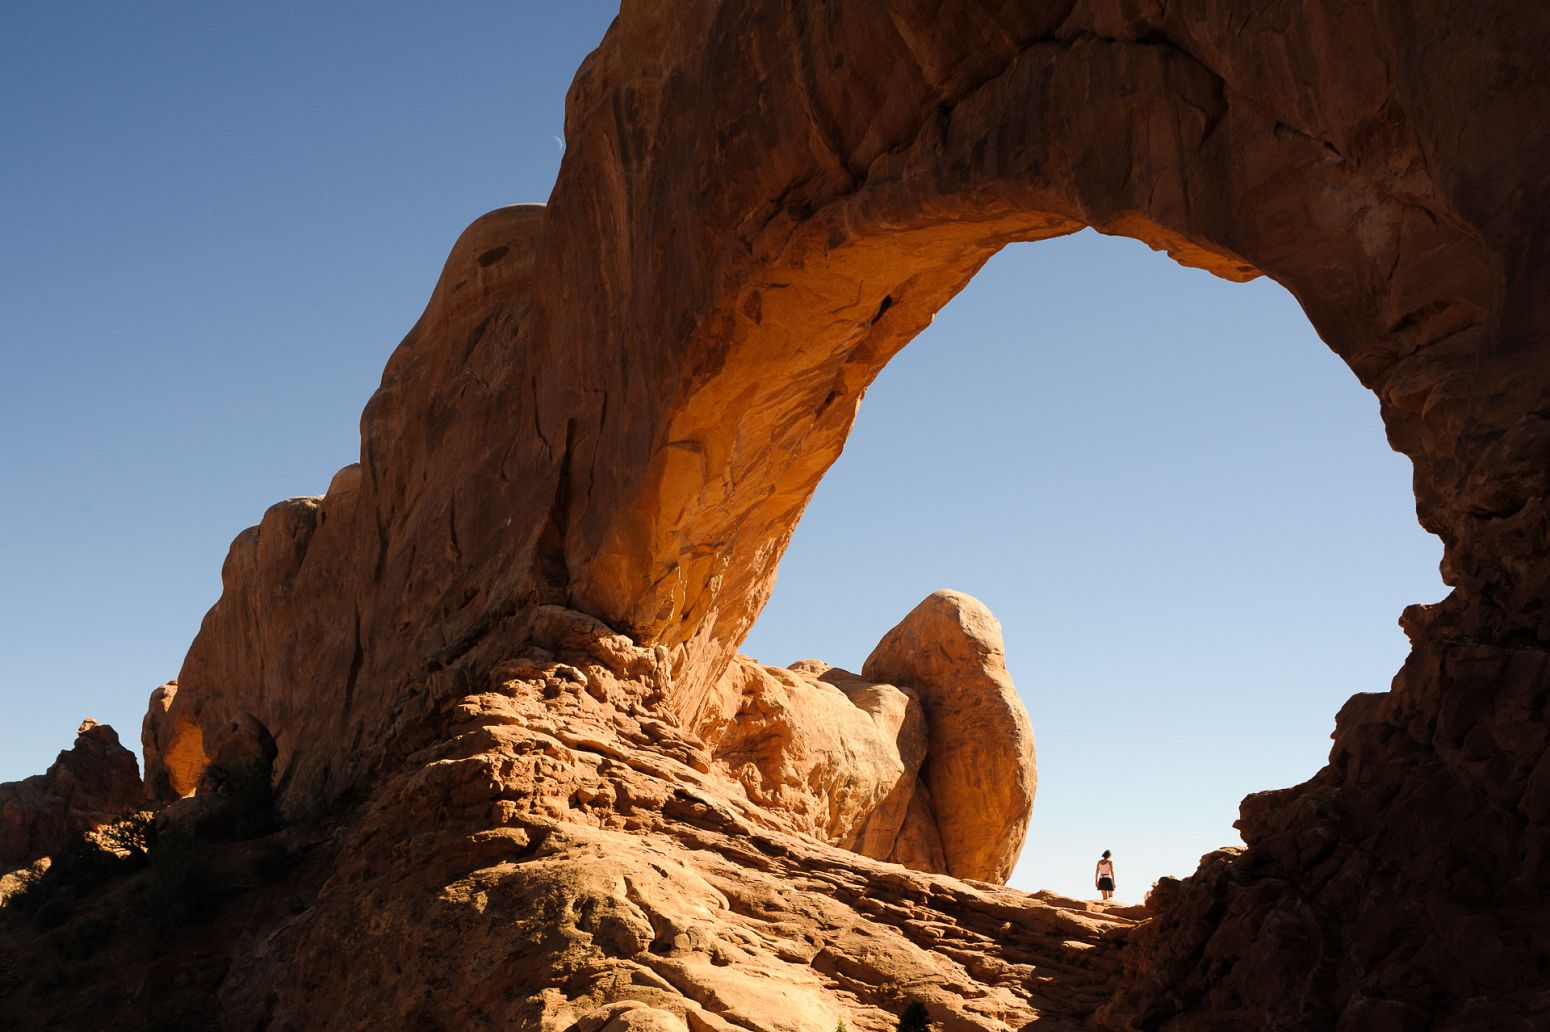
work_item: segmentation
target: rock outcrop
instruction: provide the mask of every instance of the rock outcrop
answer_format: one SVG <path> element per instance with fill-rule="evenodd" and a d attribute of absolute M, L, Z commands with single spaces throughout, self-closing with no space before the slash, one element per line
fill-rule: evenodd
<path fill-rule="evenodd" d="M 906 684 L 914 689 L 924 709 L 929 743 L 920 781 L 945 854 L 945 871 L 957 877 L 1004 883 L 1013 869 L 1025 839 L 1037 784 L 1033 731 L 1007 671 L 1000 625 L 982 603 L 966 594 L 944 590 L 930 595 L 882 639 L 862 667 L 865 677 Z"/>
<path fill-rule="evenodd" d="M 728 669 L 717 695 L 738 707 L 721 719 L 707 721 L 701 733 L 724 776 L 742 786 L 750 800 L 763 808 L 791 815 L 798 828 L 818 839 L 878 859 L 896 859 L 895 848 L 904 830 L 927 745 L 926 718 L 913 692 L 892 684 L 877 684 L 817 661 L 805 660 L 784 669 L 763 666 L 739 655 Z M 944 871 L 940 847 L 915 868 Z M 905 836 L 937 838 L 934 824 Z"/>
<path fill-rule="evenodd" d="M 177 692 L 177 684 L 175 680 L 160 686 L 152 692 L 146 714 L 142 721 L 141 740 L 146 772 L 145 786 L 148 801 L 166 803 L 194 790 L 209 761 L 205 751 L 202 733 L 197 726 L 186 727 L 182 734 L 174 734 L 167 715 Z"/>
<path fill-rule="evenodd" d="M 1012 871 L 1027 831 L 1036 782 L 1033 736 L 1026 712 L 1005 669 L 1001 627 L 980 601 L 945 589 L 928 597 L 882 640 L 866 663 L 864 677 L 809 659 L 776 669 L 737 655 L 711 698 L 721 709 L 702 712 L 697 732 L 729 779 L 742 785 L 752 803 L 795 819 L 794 827 L 820 840 L 869 856 L 956 877 L 1003 883 Z"/>
<path fill-rule="evenodd" d="M 825 845 L 809 832 L 808 814 L 760 805 L 719 774 L 720 761 L 692 734 L 659 717 L 672 670 L 664 650 L 641 648 L 592 618 L 553 606 L 530 611 L 504 634 L 508 655 L 482 684 L 441 677 L 430 688 L 434 715 L 414 732 L 425 744 L 413 762 L 384 779 L 345 836 L 329 882 L 305 912 L 239 948 L 220 990 L 220 1019 L 229 1026 L 382 1028 L 421 1024 L 452 1028 L 770 1030 L 774 1032 L 830 1032 L 841 1019 L 852 1029 L 892 1030 L 903 999 L 919 997 L 951 1028 L 1070 1028 L 1105 997 L 1119 955 L 1104 941 L 1134 923 L 1134 913 L 906 870 Z"/>
<path fill-rule="evenodd" d="M 73 838 L 119 818 L 143 806 L 140 770 L 134 754 L 123 747 L 114 728 L 86 718 L 80 726 L 71 750 L 62 751 L 46 773 L 15 782 L 0 784 L 0 869 L 23 866 L 45 855 L 58 855 Z"/>
<path fill-rule="evenodd" d="M 319 497 L 284 500 L 234 541 L 213 607 L 152 727 L 157 795 L 194 792 L 224 733 L 273 744 L 275 788 L 295 823 L 369 800 L 342 828 L 337 864 L 311 907 L 241 942 L 219 987 L 219 1019 L 229 1027 L 779 1028 L 851 1016 L 853 1029 L 888 1028 L 887 1001 L 920 992 L 952 1028 L 1054 1027 L 1092 1017 L 1116 1028 L 1533 1028 L 1550 1021 L 1550 753 L 1550 354 L 1550 124 L 1543 119 L 1550 13 L 1534 4 L 1177 0 L 630 3 L 578 73 L 567 100 L 565 160 L 549 204 L 492 211 L 465 232 L 362 417 L 362 454 Z M 892 823 L 914 748 L 876 749 L 889 728 L 911 735 L 897 696 L 874 691 L 859 807 L 832 778 L 833 754 L 804 740 L 800 763 L 743 743 L 751 775 L 731 783 L 699 731 L 738 711 L 744 695 L 779 703 L 793 740 L 847 688 L 815 667 L 777 688 L 733 656 L 767 597 L 790 533 L 877 372 L 1000 247 L 1085 228 L 1131 236 L 1230 280 L 1269 274 L 1296 295 L 1324 341 L 1376 395 L 1391 443 L 1412 459 L 1419 520 L 1444 541 L 1448 599 L 1403 616 L 1414 649 L 1388 694 L 1356 697 L 1340 713 L 1329 767 L 1303 786 L 1246 799 L 1240 824 L 1247 845 L 1158 896 L 1159 916 L 1127 947 L 1087 911 L 872 862 L 827 843 L 876 844 L 867 811 Z M 961 804 L 935 798 L 933 765 L 958 769 L 929 714 L 921 770 L 936 826 Z M 791 802 L 786 768 L 812 772 L 834 816 Z M 874 687 L 920 664 L 904 648 L 861 671 Z M 940 841 L 950 870 L 1000 869 L 1006 855 L 964 860 Z"/>

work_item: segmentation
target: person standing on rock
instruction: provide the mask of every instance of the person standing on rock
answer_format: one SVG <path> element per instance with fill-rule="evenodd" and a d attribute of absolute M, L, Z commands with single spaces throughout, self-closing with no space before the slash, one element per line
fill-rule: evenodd
<path fill-rule="evenodd" d="M 1109 850 L 1104 850 L 1095 868 L 1095 887 L 1100 891 L 1103 900 L 1108 901 L 1112 898 L 1116 885 L 1115 871 Z"/>

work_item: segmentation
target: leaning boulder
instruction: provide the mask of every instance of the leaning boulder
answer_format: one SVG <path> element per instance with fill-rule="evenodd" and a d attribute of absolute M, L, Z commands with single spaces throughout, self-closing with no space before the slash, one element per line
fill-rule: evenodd
<path fill-rule="evenodd" d="M 1000 623 L 981 602 L 966 594 L 944 589 L 931 594 L 884 637 L 862 667 L 865 679 L 912 688 L 923 707 L 929 740 L 920 778 L 930 798 L 920 801 L 931 810 L 949 874 L 1003 884 L 1015 865 L 1027 831 L 1037 783 L 1034 738 L 1029 719 L 1007 671 Z"/>

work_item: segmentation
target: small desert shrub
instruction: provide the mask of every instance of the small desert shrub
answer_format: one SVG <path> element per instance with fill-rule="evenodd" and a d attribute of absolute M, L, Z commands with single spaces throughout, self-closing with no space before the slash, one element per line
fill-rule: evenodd
<path fill-rule="evenodd" d="M 101 828 L 95 835 L 102 847 L 137 866 L 143 866 L 156 842 L 155 814 L 151 811 L 141 811 Z"/>
<path fill-rule="evenodd" d="M 45 874 L 44 880 L 53 879 L 87 889 L 95 887 L 115 875 L 145 866 L 155 837 L 153 813 L 145 811 L 73 837 Z"/>
<path fill-rule="evenodd" d="M 268 884 L 276 882 L 284 878 L 295 865 L 296 858 L 282 843 L 270 841 L 260 844 L 251 861 L 251 868 L 254 878 L 261 883 Z"/>
<path fill-rule="evenodd" d="M 24 897 L 36 884 L 51 862 L 48 858 L 43 858 L 29 867 L 11 871 L 0 876 L 0 919 L 18 912 L 22 909 Z"/>
<path fill-rule="evenodd" d="M 211 865 L 209 853 L 194 836 L 181 829 L 171 829 L 161 835 L 152 852 L 143 902 L 152 921 L 163 926 L 196 922 L 208 917 L 218 906 L 224 889 Z"/>
<path fill-rule="evenodd" d="M 912 1001 L 903 1010 L 897 1027 L 899 1032 L 929 1032 L 930 1028 L 929 1014 L 924 1004 L 918 1001 Z"/>
<path fill-rule="evenodd" d="M 146 867 L 154 837 L 154 815 L 147 811 L 132 815 L 98 829 L 73 836 L 40 876 L 9 901 L 19 912 L 30 913 L 40 931 L 55 928 L 69 920 L 81 898 L 117 876 Z"/>

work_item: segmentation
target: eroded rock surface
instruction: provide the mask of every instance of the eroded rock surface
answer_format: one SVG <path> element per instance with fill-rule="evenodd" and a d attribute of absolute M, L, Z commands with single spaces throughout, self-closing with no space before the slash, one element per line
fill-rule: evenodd
<path fill-rule="evenodd" d="M 706 722 L 702 735 L 724 775 L 742 786 L 750 800 L 768 809 L 789 813 L 803 830 L 817 839 L 880 859 L 891 859 L 907 817 L 927 743 L 925 715 L 913 693 L 891 684 L 876 684 L 817 661 L 803 661 L 785 669 L 761 666 L 747 657 L 737 656 L 725 676 L 720 695 L 738 707 L 724 718 Z M 938 854 L 938 864 L 915 866 L 945 871 Z"/>
<path fill-rule="evenodd" d="M 1008 878 L 1026 835 L 1036 784 L 1033 736 L 1028 716 L 1006 670 L 1000 626 L 984 605 L 966 594 L 945 590 L 930 595 L 877 645 L 860 676 L 816 660 L 802 660 L 785 669 L 764 666 L 737 655 L 710 697 L 717 709 L 702 710 L 697 732 L 710 748 L 718 767 L 759 806 L 791 816 L 798 829 L 824 842 L 917 869 L 1000 883 Z"/>
<path fill-rule="evenodd" d="M 517 619 L 502 636 L 512 650 L 482 683 L 447 675 L 426 686 L 432 715 L 405 731 L 425 743 L 411 763 L 384 780 L 346 834 L 332 876 L 308 911 L 246 942 L 220 988 L 220 1019 L 230 1026 L 369 1028 L 419 1023 L 459 1028 L 575 1029 L 650 1028 L 827 1032 L 843 1019 L 853 1030 L 892 1030 L 904 999 L 919 997 L 949 1029 L 1072 1028 L 1106 996 L 1120 956 L 1107 939 L 1133 925 L 1136 912 L 975 884 L 870 860 L 816 841 L 808 813 L 762 805 L 720 774 L 721 763 L 698 738 L 658 716 L 671 669 L 664 650 L 642 649 L 588 616 L 548 606 Z"/>
<path fill-rule="evenodd" d="M 141 730 L 142 754 L 145 760 L 147 797 L 150 801 L 161 803 L 169 802 L 194 790 L 209 760 L 205 753 L 202 733 L 195 724 L 179 729 L 173 727 L 168 715 L 178 686 L 175 680 L 160 686 L 152 692 Z"/>
<path fill-rule="evenodd" d="M 80 726 L 72 749 L 62 752 L 46 773 L 15 782 L 0 784 L 0 868 L 21 866 L 64 849 L 70 839 L 125 815 L 144 805 L 139 766 L 133 753 L 123 747 L 114 728 L 87 718 Z"/>
<path fill-rule="evenodd" d="M 884 636 L 862 667 L 866 677 L 910 685 L 923 706 L 928 734 L 927 755 L 921 777 L 945 856 L 946 871 L 958 877 L 1003 883 L 1010 874 L 1024 843 L 1037 784 L 1034 738 L 1028 717 L 1007 672 L 1000 625 L 982 602 L 962 593 L 946 590 L 933 593 Z"/>

